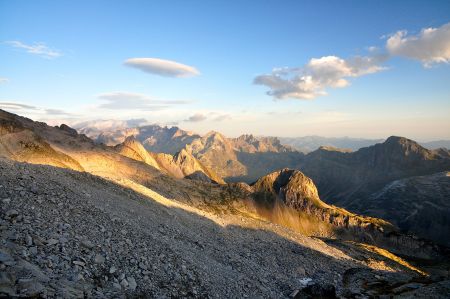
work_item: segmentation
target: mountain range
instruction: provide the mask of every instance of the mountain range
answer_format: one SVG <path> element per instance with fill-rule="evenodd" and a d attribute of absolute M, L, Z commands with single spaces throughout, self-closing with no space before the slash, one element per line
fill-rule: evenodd
<path fill-rule="evenodd" d="M 410 215 L 415 213 L 416 209 L 413 205 L 405 206 L 403 213 L 395 213 L 385 216 L 382 201 L 373 200 L 379 192 L 395 181 L 417 176 L 430 176 L 450 169 L 449 151 L 444 148 L 429 150 L 412 140 L 406 138 L 393 136 L 385 140 L 344 138 L 326 138 L 315 136 L 296 138 L 256 137 L 252 135 L 245 135 L 235 138 L 228 138 L 218 132 L 210 132 L 203 136 L 174 127 L 170 128 L 152 125 L 97 135 L 96 142 L 102 143 L 105 135 L 117 137 L 110 139 L 109 144 L 123 141 L 124 136 L 132 135 L 141 140 L 145 148 L 150 151 L 172 153 L 183 150 L 212 172 L 228 182 L 245 182 L 250 184 L 267 174 L 285 168 L 298 169 L 313 179 L 323 200 L 328 203 L 337 205 L 357 213 L 384 218 L 402 227 L 405 231 L 418 234 L 423 237 L 432 236 L 427 231 L 449 232 L 447 221 L 441 221 L 437 224 L 432 224 L 434 219 L 433 215 L 449 215 L 448 207 L 439 203 L 440 196 L 429 196 L 431 203 L 436 202 L 438 212 L 423 213 L 421 230 L 410 222 L 402 220 L 405 214 Z M 307 146 L 306 155 L 294 147 Z M 406 188 L 401 196 L 415 192 Z M 434 142 L 434 146 L 445 145 L 445 142 Z M 434 240 L 443 243 L 442 238 L 437 235 Z M 213 181 L 220 181 L 216 176 Z M 315 147 L 319 149 L 309 151 Z M 429 231 L 423 227 L 430 227 Z"/>
<path fill-rule="evenodd" d="M 278 137 L 282 144 L 289 145 L 298 150 L 302 152 L 307 153 L 311 152 L 323 146 L 338 148 L 353 151 L 359 150 L 361 148 L 371 146 L 384 141 L 384 139 L 368 139 L 362 138 L 340 137 L 305 136 L 303 137 Z M 434 149 L 445 148 L 450 149 L 450 140 L 436 140 L 438 141 L 418 142 L 423 146 L 430 149 Z"/>
<path fill-rule="evenodd" d="M 0 110 L 0 165 L 2 169 L 2 186 L 17 186 L 0 189 L 3 204 L 1 208 L 4 238 L 12 242 L 7 249 L 0 246 L 2 264 L 10 258 L 21 263 L 10 263 L 7 275 L 20 275 L 23 256 L 14 242 L 24 247 L 32 267 L 42 269 L 41 245 L 36 253 L 28 253 L 35 244 L 65 244 L 60 233 L 50 233 L 43 228 L 52 221 L 34 215 L 47 215 L 50 210 L 62 221 L 68 223 L 78 216 L 81 208 L 92 229 L 92 237 L 103 241 L 97 245 L 67 245 L 72 257 L 45 246 L 51 256 L 61 256 L 77 267 L 64 271 L 65 263 L 57 264 L 57 272 L 47 266 L 43 271 L 52 278 L 32 282 L 39 292 L 50 292 L 51 285 L 62 285 L 64 294 L 71 286 L 67 283 L 83 269 L 86 278 L 75 285 L 95 297 L 92 285 L 98 280 L 110 295 L 137 290 L 168 296 L 161 284 L 155 288 L 145 280 L 159 281 L 157 277 L 149 278 L 148 266 L 140 256 L 135 260 L 117 261 L 103 270 L 108 275 L 95 276 L 97 259 L 106 265 L 114 259 L 110 254 L 105 261 L 90 251 L 102 248 L 97 254 L 104 256 L 108 251 L 99 244 L 109 244 L 111 238 L 96 229 L 105 226 L 89 207 L 114 197 L 114 203 L 102 203 L 99 211 L 108 211 L 112 228 L 116 219 L 125 219 L 129 228 L 144 233 L 158 234 L 168 247 L 184 252 L 177 259 L 189 260 L 199 280 L 182 281 L 181 277 L 172 279 L 198 293 L 204 288 L 208 294 L 215 291 L 224 296 L 237 296 L 206 282 L 207 277 L 216 277 L 215 266 L 238 276 L 263 260 L 276 258 L 285 243 L 259 233 L 259 241 L 233 244 L 253 237 L 251 230 L 268 230 L 311 249 L 300 254 L 306 269 L 299 270 L 300 276 L 282 272 L 270 279 L 281 283 L 254 290 L 255 294 L 271 294 L 277 297 L 287 297 L 299 287 L 283 285 L 280 281 L 297 281 L 308 272 L 322 285 L 328 280 L 336 281 L 332 287 L 343 296 L 392 294 L 395 288 L 420 280 L 423 288 L 441 281 L 442 267 L 447 261 L 445 245 L 450 245 L 443 236 L 450 234 L 448 216 L 450 152 L 445 149 L 429 150 L 407 138 L 391 137 L 381 143 L 352 152 L 324 146 L 306 155 L 284 145 L 277 138 L 246 135 L 230 139 L 215 131 L 202 136 L 175 128 L 146 126 L 113 133 L 99 133 L 95 141 L 67 125 L 51 126 Z M 396 284 L 382 289 L 364 283 L 356 289 L 348 285 L 349 280 L 361 280 L 360 274 L 372 277 L 378 270 L 396 273 L 389 277 Z M 311 250 L 342 259 L 339 266 L 328 260 L 335 270 L 321 274 L 312 265 L 317 256 Z M 435 280 L 421 280 L 425 272 L 396 255 L 428 261 L 427 272 L 440 273 Z M 0 291 L 15 296 L 23 282 L 4 278 Z M 205 270 L 192 255 L 191 246 L 208 249 Z M 119 238 L 117 242 L 133 251 L 141 239 L 130 234 L 126 242 Z M 296 244 L 284 254 L 291 264 L 299 258 Z M 222 265 L 222 257 L 228 255 L 236 261 L 229 269 Z M 128 271 L 123 278 L 114 274 L 119 264 L 135 272 Z M 197 217 L 208 218 L 226 231 L 219 230 Z M 195 240 L 186 241 L 192 230 L 199 231 Z M 26 222 L 19 218 L 18 209 L 27 213 Z M 220 234 L 232 235 L 233 241 L 221 239 Z M 75 225 L 62 226 L 70 231 L 80 229 Z M 377 272 L 379 279 L 388 279 L 385 272 Z M 150 210 L 144 204 L 149 200 L 155 203 Z M 152 230 L 145 232 L 139 227 L 143 223 Z M 97 196 L 85 195 L 83 190 L 95 192 Z M 351 270 L 362 266 L 370 272 Z M 127 236 L 125 228 L 116 233 Z M 258 279 L 263 280 L 263 273 L 257 272 Z M 398 293 L 412 291 L 406 287 Z M 185 211 L 197 216 L 184 216 Z M 58 284 L 54 279 L 67 279 Z M 30 211 L 19 206 L 34 207 Z M 168 209 L 177 209 L 184 212 L 172 212 Z M 258 242 L 266 245 L 256 249 Z M 126 211 L 127 217 L 117 216 Z M 79 201 L 80 208 L 72 205 Z M 25 205 L 22 200 L 32 200 Z M 247 253 L 247 246 L 254 248 Z M 312 292 L 306 288 L 300 292 Z"/>

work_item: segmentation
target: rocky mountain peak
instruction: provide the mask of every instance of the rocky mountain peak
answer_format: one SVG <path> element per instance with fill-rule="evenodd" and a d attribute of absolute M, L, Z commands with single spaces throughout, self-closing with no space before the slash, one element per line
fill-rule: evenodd
<path fill-rule="evenodd" d="M 76 130 L 72 128 L 65 124 L 62 124 L 58 127 L 62 130 L 69 133 L 69 134 L 73 136 L 77 136 L 78 134 Z"/>
<path fill-rule="evenodd" d="M 311 199 L 318 200 L 319 198 L 318 192 L 316 187 L 312 180 L 308 177 L 304 175 L 301 171 L 286 168 L 281 170 L 271 173 L 261 178 L 253 184 L 254 188 L 258 190 L 269 192 L 276 194 L 285 193 L 288 191 L 290 192 L 294 191 L 297 195 L 295 196 L 299 199 Z"/>
<path fill-rule="evenodd" d="M 224 142 L 226 138 L 225 136 L 220 133 L 216 131 L 211 131 L 207 133 L 203 138 L 209 142 Z"/>
<path fill-rule="evenodd" d="M 123 143 L 123 144 L 128 145 L 134 145 L 138 143 L 140 144 L 140 143 L 136 138 L 134 135 L 129 135 L 131 136 L 126 137 Z"/>
<path fill-rule="evenodd" d="M 115 146 L 115 150 L 122 155 L 130 158 L 135 160 L 143 162 L 157 169 L 161 169 L 160 168 L 157 162 L 154 158 L 144 147 L 133 135 L 126 137 L 124 142 L 120 144 Z"/>
<path fill-rule="evenodd" d="M 387 146 L 393 149 L 399 149 L 405 151 L 412 151 L 416 152 L 425 151 L 429 151 L 423 147 L 416 142 L 410 139 L 403 137 L 396 136 L 392 136 L 388 138 L 387 138 L 383 145 Z"/>
<path fill-rule="evenodd" d="M 239 140 L 251 143 L 258 141 L 259 140 L 252 135 L 254 134 L 244 134 L 236 138 L 236 140 Z"/>

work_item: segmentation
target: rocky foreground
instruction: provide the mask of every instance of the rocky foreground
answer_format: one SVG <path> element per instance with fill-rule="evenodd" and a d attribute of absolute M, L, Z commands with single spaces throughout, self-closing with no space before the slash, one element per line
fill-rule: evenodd
<path fill-rule="evenodd" d="M 418 270 L 403 261 L 355 243 L 326 242 L 305 236 L 282 227 L 237 213 L 225 213 L 219 209 L 214 213 L 186 207 L 182 204 L 168 205 L 104 179 L 85 173 L 48 166 L 20 163 L 0 159 L 0 234 L 0 297 L 84 298 L 140 297 L 253 298 L 311 298 L 320 295 L 326 298 L 392 295 L 408 297 L 416 295 L 423 297 L 446 298 L 450 292 L 450 281 L 446 280 L 444 271 L 440 275 L 424 276 Z"/>

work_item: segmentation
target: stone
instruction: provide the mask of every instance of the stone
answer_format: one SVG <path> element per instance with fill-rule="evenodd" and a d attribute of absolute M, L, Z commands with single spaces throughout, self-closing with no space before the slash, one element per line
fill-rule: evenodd
<path fill-rule="evenodd" d="M 66 281 L 59 281 L 58 284 L 59 289 L 58 290 L 61 295 L 62 298 L 85 298 L 85 296 L 83 290 L 81 289 L 76 288 L 73 284 Z"/>
<path fill-rule="evenodd" d="M 84 267 L 85 265 L 85 263 L 81 261 L 76 260 L 75 259 L 72 263 L 79 266 Z"/>
<path fill-rule="evenodd" d="M 88 249 L 92 249 L 94 246 L 94 245 L 91 241 L 87 240 L 83 240 L 82 242 L 81 240 L 81 245 L 86 248 Z"/>
<path fill-rule="evenodd" d="M 9 286 L 14 286 L 16 280 L 13 274 L 4 272 L 0 272 L 0 286 L 6 286 L 11 285 Z"/>
<path fill-rule="evenodd" d="M 296 298 L 297 296 L 300 292 L 300 291 L 301 290 L 297 289 L 293 291 L 292 291 L 290 295 L 288 296 L 291 298 Z"/>
<path fill-rule="evenodd" d="M 395 294 L 399 294 L 404 292 L 412 290 L 417 289 L 423 286 L 423 284 L 419 283 L 408 283 L 395 288 L 392 290 Z"/>
<path fill-rule="evenodd" d="M 37 253 L 37 247 L 35 246 L 32 247 L 31 246 L 29 250 L 32 255 L 36 255 Z"/>
<path fill-rule="evenodd" d="M 117 270 L 118 269 L 114 266 L 112 266 L 111 268 L 110 266 L 109 273 L 111 274 L 115 273 Z"/>
<path fill-rule="evenodd" d="M 26 235 L 26 243 L 28 247 L 29 245 L 29 247 L 33 245 L 33 241 L 31 236 L 30 235 Z"/>
<path fill-rule="evenodd" d="M 96 254 L 94 258 L 94 262 L 97 264 L 103 264 L 105 262 L 105 258 L 104 256 L 100 254 Z"/>
<path fill-rule="evenodd" d="M 38 246 L 40 246 L 44 245 L 44 243 L 42 239 L 38 236 L 34 236 L 33 239 L 33 243 Z"/>
<path fill-rule="evenodd" d="M 133 278 L 135 277 L 130 277 L 132 276 L 128 277 L 127 276 L 127 280 L 129 285 L 129 289 L 133 290 L 133 291 L 137 288 L 137 284 L 135 279 Z"/>
<path fill-rule="evenodd" d="M 48 246 L 50 246 L 58 244 L 60 242 L 57 240 L 52 238 L 52 239 L 47 240 L 47 242 L 46 242 Z"/>
<path fill-rule="evenodd" d="M 299 267 L 296 268 L 297 274 L 301 276 L 303 276 L 307 273 L 306 272 L 304 268 L 299 266 Z"/>
<path fill-rule="evenodd" d="M 3 263 L 13 262 L 15 260 L 12 257 L 12 256 L 5 252 L 1 250 L 0 251 L 0 262 Z"/>
<path fill-rule="evenodd" d="M 5 213 L 7 217 L 12 218 L 16 217 L 20 214 L 19 213 L 17 210 L 13 209 L 9 210 Z"/>
<path fill-rule="evenodd" d="M 18 283 L 17 284 L 17 288 L 21 296 L 30 297 L 38 297 L 44 290 L 44 286 L 39 282 L 32 278 L 30 279 L 19 279 Z"/>
<path fill-rule="evenodd" d="M 128 286 L 128 281 L 126 279 L 122 279 L 120 283 L 120 284 L 123 288 L 127 288 Z"/>
<path fill-rule="evenodd" d="M 36 265 L 24 260 L 20 260 L 18 263 L 17 268 L 21 270 L 21 271 L 25 271 L 31 273 L 34 278 L 41 282 L 45 283 L 50 281 L 50 278 L 37 266 Z"/>

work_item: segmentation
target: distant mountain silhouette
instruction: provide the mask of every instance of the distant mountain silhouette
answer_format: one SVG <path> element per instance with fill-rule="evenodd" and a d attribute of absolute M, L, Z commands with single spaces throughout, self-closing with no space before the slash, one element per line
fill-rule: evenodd
<path fill-rule="evenodd" d="M 361 148 L 371 146 L 378 143 L 382 143 L 385 139 L 368 139 L 362 138 L 340 137 L 333 137 L 311 136 L 304 136 L 302 137 L 278 137 L 282 144 L 289 145 L 298 150 L 302 152 L 307 153 L 314 151 L 322 146 L 326 146 L 355 151 Z M 438 141 L 422 142 L 418 143 L 426 148 L 431 149 L 445 148 L 450 149 L 450 140 L 436 140 Z"/>

